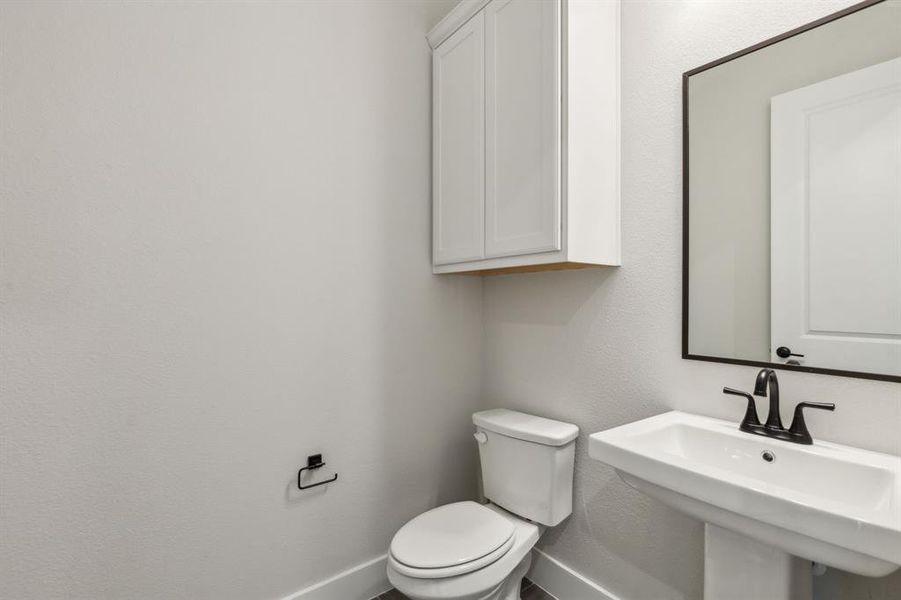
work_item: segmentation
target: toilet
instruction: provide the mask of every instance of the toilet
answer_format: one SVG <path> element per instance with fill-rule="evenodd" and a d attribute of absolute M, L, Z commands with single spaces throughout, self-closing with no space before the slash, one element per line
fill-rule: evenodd
<path fill-rule="evenodd" d="M 484 494 L 488 500 L 487 504 L 466 501 L 444 505 L 420 514 L 401 527 L 392 540 L 388 557 L 388 578 L 394 587 L 412 600 L 520 600 L 520 583 L 531 563 L 531 550 L 547 527 L 556 526 L 571 514 L 574 451 L 579 429 L 575 425 L 504 409 L 496 409 L 474 413 L 475 438 L 478 443 Z"/>

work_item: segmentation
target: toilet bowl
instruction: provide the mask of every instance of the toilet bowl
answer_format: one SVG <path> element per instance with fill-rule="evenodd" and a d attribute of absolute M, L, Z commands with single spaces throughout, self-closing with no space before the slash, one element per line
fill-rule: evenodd
<path fill-rule="evenodd" d="M 532 562 L 530 552 L 543 531 L 543 527 L 517 517 L 492 504 L 482 505 L 473 502 L 460 502 L 439 507 L 421 515 L 404 526 L 395 537 L 388 556 L 388 577 L 393 586 L 413 600 L 519 600 L 519 583 Z"/>
<path fill-rule="evenodd" d="M 393 586 L 412 600 L 519 600 L 521 580 L 530 567 L 532 549 L 547 526 L 555 526 L 571 513 L 574 448 L 579 429 L 574 425 L 503 409 L 497 409 L 473 414 L 482 468 L 482 482 L 489 504 L 466 501 L 440 506 L 419 515 L 403 526 L 393 538 L 388 555 L 388 577 Z"/>

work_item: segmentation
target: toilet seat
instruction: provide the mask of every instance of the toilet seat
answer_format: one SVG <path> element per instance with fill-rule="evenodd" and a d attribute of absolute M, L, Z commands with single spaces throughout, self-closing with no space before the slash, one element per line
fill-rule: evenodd
<path fill-rule="evenodd" d="M 515 528 L 511 521 L 485 506 L 469 501 L 441 506 L 426 512 L 411 520 L 398 531 L 391 542 L 389 560 L 395 570 L 410 577 L 430 579 L 444 578 L 472 572 L 495 562 L 505 555 L 513 545 Z"/>
<path fill-rule="evenodd" d="M 433 572 L 428 569 L 403 569 L 411 574 L 399 571 L 399 567 L 404 568 L 389 551 L 387 572 L 390 583 L 407 597 L 418 600 L 484 600 L 502 589 L 508 579 L 521 567 L 528 569 L 530 552 L 544 530 L 543 526 L 522 519 L 492 504 L 482 506 L 513 524 L 514 530 L 512 545 L 503 555 L 493 562 L 475 570 L 454 576 L 437 578 L 429 577 Z M 515 576 L 521 579 L 522 573 Z"/>

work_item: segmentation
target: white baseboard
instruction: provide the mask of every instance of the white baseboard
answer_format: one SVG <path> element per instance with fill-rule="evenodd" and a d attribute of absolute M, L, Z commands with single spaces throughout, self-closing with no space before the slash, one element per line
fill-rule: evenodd
<path fill-rule="evenodd" d="M 387 554 L 386 554 L 349 569 L 330 578 L 287 596 L 281 600 L 368 600 L 391 589 L 391 585 L 388 581 L 386 569 L 387 565 Z"/>
<path fill-rule="evenodd" d="M 391 589 L 386 573 L 387 555 L 383 555 L 287 596 L 281 600 L 368 600 Z M 527 577 L 539 586 L 559 600 L 620 600 L 617 596 L 583 576 L 569 567 L 538 549 L 533 549 L 532 565 Z"/>
<path fill-rule="evenodd" d="M 583 576 L 569 567 L 538 549 L 533 549 L 533 558 L 532 565 L 527 577 L 540 587 L 559 600 L 620 600 L 617 596 Z"/>

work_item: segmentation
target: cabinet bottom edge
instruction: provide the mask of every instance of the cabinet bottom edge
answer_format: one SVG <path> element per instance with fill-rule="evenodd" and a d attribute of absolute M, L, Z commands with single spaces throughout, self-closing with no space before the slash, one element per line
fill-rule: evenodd
<path fill-rule="evenodd" d="M 607 265 L 591 263 L 564 261 L 559 262 L 491 268 L 439 273 L 445 275 L 498 275 L 520 273 L 525 273 L 566 270 L 572 270 L 592 268 L 604 268 L 617 265 Z"/>

